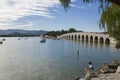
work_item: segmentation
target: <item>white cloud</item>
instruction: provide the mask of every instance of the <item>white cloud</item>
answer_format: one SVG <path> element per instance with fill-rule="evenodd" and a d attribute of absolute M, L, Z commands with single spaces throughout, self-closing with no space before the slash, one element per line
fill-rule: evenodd
<path fill-rule="evenodd" d="M 59 5 L 59 1 L 58 3 L 59 0 L 0 0 L 0 22 L 7 21 L 7 22 L 9 21 L 18 20 L 18 19 L 23 17 L 26 16 L 37 15 L 46 17 L 51 18 L 53 18 L 52 13 L 50 13 L 49 8 L 53 7 L 57 7 Z"/>
<path fill-rule="evenodd" d="M 52 12 L 50 12 L 49 8 L 56 7 L 56 8 L 60 5 L 59 0 L 0 0 L 0 28 L 5 27 L 3 26 L 9 27 L 7 26 L 11 25 L 11 22 L 13 25 L 13 21 L 19 20 L 19 19 L 24 17 L 26 16 L 30 16 L 34 15 L 41 16 L 49 18 L 54 18 L 54 15 L 53 17 Z"/>
<path fill-rule="evenodd" d="M 56 8 L 52 10 L 54 11 L 52 12 L 58 13 L 60 12 L 56 9 L 59 8 L 60 4 L 59 0 L 0 0 L 0 28 L 4 28 L 2 27 L 6 26 L 6 28 L 12 25 L 14 26 L 16 24 L 12 22 L 15 21 L 27 16 L 32 16 L 34 15 L 41 16 L 49 18 L 54 18 L 53 14 L 52 13 L 49 8 Z M 77 0 L 73 0 L 71 1 L 75 1 Z"/>

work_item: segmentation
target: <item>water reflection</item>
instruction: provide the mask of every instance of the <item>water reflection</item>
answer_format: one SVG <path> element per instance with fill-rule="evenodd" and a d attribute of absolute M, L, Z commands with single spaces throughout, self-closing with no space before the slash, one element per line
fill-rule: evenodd
<path fill-rule="evenodd" d="M 68 40 L 70 41 L 74 42 L 72 43 L 80 44 L 84 46 L 85 44 L 85 46 L 94 47 L 104 47 L 107 48 L 105 47 L 115 48 L 115 45 L 113 44 L 104 43 L 98 42 L 88 41 L 80 40 L 82 41 L 74 40 Z"/>

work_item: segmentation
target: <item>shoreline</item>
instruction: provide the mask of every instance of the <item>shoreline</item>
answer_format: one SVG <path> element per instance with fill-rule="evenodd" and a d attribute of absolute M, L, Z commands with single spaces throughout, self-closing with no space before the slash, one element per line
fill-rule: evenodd
<path fill-rule="evenodd" d="M 85 68 L 84 70 L 86 74 L 83 78 L 78 78 L 75 80 L 120 80 L 120 59 L 118 59 L 110 63 L 103 63 L 102 67 L 96 71 L 93 71 L 88 68 Z"/>

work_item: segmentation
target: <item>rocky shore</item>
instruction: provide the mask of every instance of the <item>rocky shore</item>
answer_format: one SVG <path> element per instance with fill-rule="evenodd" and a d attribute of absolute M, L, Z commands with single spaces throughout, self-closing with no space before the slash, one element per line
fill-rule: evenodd
<path fill-rule="evenodd" d="M 116 60 L 111 63 L 107 64 L 108 63 L 103 63 L 102 67 L 95 72 L 89 69 L 90 68 L 85 68 L 85 72 L 86 74 L 84 78 L 76 79 L 77 80 L 120 80 L 120 59 L 118 60 Z"/>

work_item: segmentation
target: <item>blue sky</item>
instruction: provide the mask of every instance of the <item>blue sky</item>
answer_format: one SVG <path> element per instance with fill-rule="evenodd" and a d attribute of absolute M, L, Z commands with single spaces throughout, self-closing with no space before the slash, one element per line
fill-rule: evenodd
<path fill-rule="evenodd" d="M 67 30 L 72 27 L 78 30 L 82 30 L 86 32 L 98 32 L 102 31 L 99 28 L 99 23 L 100 15 L 98 11 L 99 4 L 98 3 L 88 4 L 82 2 L 82 0 L 72 0 L 72 2 L 71 7 L 67 10 L 69 11 L 65 12 L 64 8 L 60 5 L 59 0 L 24 0 L 0 0 L 0 29 L 19 29 L 36 30 L 45 30 L 49 31 L 54 30 L 60 30 L 62 29 Z"/>

